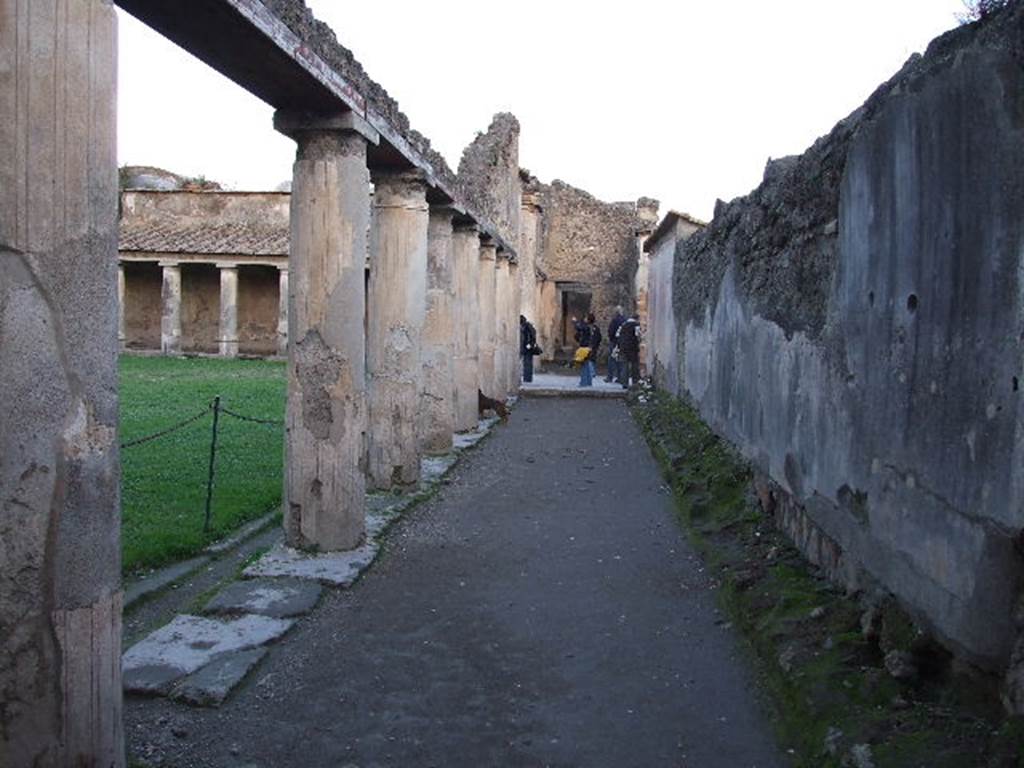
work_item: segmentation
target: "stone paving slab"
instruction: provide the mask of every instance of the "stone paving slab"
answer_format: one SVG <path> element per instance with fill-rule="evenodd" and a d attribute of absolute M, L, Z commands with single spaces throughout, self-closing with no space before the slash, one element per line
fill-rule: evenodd
<path fill-rule="evenodd" d="M 243 576 L 247 578 L 266 577 L 291 577 L 301 579 L 311 579 L 329 586 L 348 587 L 352 585 L 363 571 L 371 564 L 378 551 L 378 545 L 371 540 L 362 546 L 352 551 L 321 553 L 307 553 L 279 544 L 272 549 L 258 561 L 243 571 Z"/>
<path fill-rule="evenodd" d="M 267 648 L 252 649 L 222 654 L 194 673 L 188 676 L 175 686 L 169 697 L 197 706 L 209 706 L 220 707 L 232 690 L 262 659 L 267 653 Z"/>
<path fill-rule="evenodd" d="M 141 693 L 167 693 L 176 681 L 198 670 L 222 654 L 261 646 L 278 638 L 290 629 L 295 621 L 288 619 L 278 619 L 255 615 L 247 615 L 231 621 L 219 621 L 191 615 L 179 615 L 168 624 L 152 633 L 127 651 L 122 660 L 124 690 Z"/>
<path fill-rule="evenodd" d="M 202 611 L 206 614 L 238 614 L 249 613 L 278 618 L 288 618 L 306 614 L 315 607 L 323 588 L 317 583 L 306 580 L 286 579 L 260 579 L 232 582 L 211 599 Z"/>
<path fill-rule="evenodd" d="M 595 378 L 591 387 L 579 387 L 579 377 L 570 375 L 548 374 L 535 374 L 532 382 L 522 382 L 519 391 L 520 395 L 526 397 L 601 397 L 621 398 L 626 396 L 627 390 L 623 389 L 621 384 L 605 382 L 601 376 Z"/>

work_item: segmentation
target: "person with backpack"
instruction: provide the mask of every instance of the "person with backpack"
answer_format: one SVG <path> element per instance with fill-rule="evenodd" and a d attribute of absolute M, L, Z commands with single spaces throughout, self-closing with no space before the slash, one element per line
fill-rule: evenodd
<path fill-rule="evenodd" d="M 523 365 L 522 368 L 524 382 L 532 382 L 533 378 L 533 359 L 535 355 L 541 354 L 541 348 L 537 345 L 535 327 L 522 315 L 520 315 L 520 353 Z"/>
<path fill-rule="evenodd" d="M 621 375 L 621 382 L 624 389 L 629 389 L 631 379 L 634 385 L 640 381 L 639 353 L 640 349 L 640 325 L 635 313 L 623 323 L 618 330 L 616 340 L 623 362 L 623 369 Z"/>
<path fill-rule="evenodd" d="M 608 383 L 621 380 L 623 367 L 621 359 L 621 354 L 618 350 L 616 337 L 619 329 L 626 319 L 621 306 L 616 306 L 614 315 L 608 327 L 609 350 L 607 375 L 604 380 Z"/>

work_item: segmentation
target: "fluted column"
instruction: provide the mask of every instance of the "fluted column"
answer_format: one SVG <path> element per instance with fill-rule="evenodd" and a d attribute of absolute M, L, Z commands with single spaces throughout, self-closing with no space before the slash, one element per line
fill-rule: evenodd
<path fill-rule="evenodd" d="M 288 341 L 288 315 L 289 293 L 289 271 L 285 265 L 279 268 L 279 308 L 277 328 L 278 350 L 278 354 L 283 357 L 287 357 Z"/>
<path fill-rule="evenodd" d="M 426 310 L 422 339 L 422 387 L 420 410 L 420 438 L 422 450 L 427 453 L 445 453 L 451 450 L 455 423 L 454 400 L 454 362 L 453 281 L 454 255 L 452 209 L 445 206 L 434 206 L 429 211 Z"/>
<path fill-rule="evenodd" d="M 123 766 L 121 667 L 120 468 L 118 441 L 118 298 L 116 115 L 116 18 L 112 3 L 102 0 L 2 0 L 0 7 L 0 308 L 0 578 L 0 763 L 4 766 Z"/>
<path fill-rule="evenodd" d="M 218 264 L 220 279 L 219 333 L 218 338 L 220 356 L 229 357 L 237 357 L 238 353 L 237 307 L 238 295 L 238 266 L 233 264 Z"/>
<path fill-rule="evenodd" d="M 478 425 L 478 389 L 479 383 L 478 360 L 480 337 L 480 320 L 479 299 L 480 247 L 479 232 L 475 224 L 458 224 L 453 235 L 454 275 L 454 401 L 455 427 L 458 432 L 473 429 Z"/>
<path fill-rule="evenodd" d="M 374 489 L 405 488 L 417 485 L 420 477 L 420 453 L 417 432 L 417 412 L 420 404 L 421 378 L 421 337 L 425 315 L 428 224 L 427 185 L 421 173 L 412 171 L 387 171 L 374 174 L 374 224 L 370 263 L 369 310 L 367 319 L 370 413 L 368 481 Z"/>
<path fill-rule="evenodd" d="M 162 261 L 158 263 L 162 269 L 162 282 L 161 299 L 162 303 L 161 322 L 161 352 L 166 355 L 180 355 L 182 350 L 181 341 L 182 330 L 181 319 L 181 268 L 178 262 L 172 261 Z"/>
<path fill-rule="evenodd" d="M 361 544 L 365 529 L 365 479 L 362 463 L 366 440 L 365 339 L 364 330 L 365 284 L 364 277 L 370 212 L 366 141 L 375 139 L 377 133 L 351 112 L 328 118 L 309 118 L 277 112 L 274 127 L 295 139 L 298 145 L 291 194 L 288 311 L 288 392 L 286 416 L 285 531 L 288 545 L 314 550 L 345 550 Z"/>

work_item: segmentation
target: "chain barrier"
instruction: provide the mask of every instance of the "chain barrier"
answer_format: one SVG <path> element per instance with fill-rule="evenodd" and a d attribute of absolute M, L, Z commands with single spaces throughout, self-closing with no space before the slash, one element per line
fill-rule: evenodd
<path fill-rule="evenodd" d="M 218 442 L 219 422 L 220 413 L 245 422 L 271 426 L 284 426 L 284 420 L 263 419 L 245 415 L 228 409 L 222 405 L 220 396 L 217 396 L 200 412 L 180 422 L 160 431 L 120 444 L 120 449 L 125 449 L 156 440 L 178 431 L 211 414 L 213 414 L 210 442 L 203 529 L 204 533 L 210 530 Z"/>
<path fill-rule="evenodd" d="M 220 404 L 219 408 L 220 412 L 242 421 L 266 425 L 277 426 L 283 426 L 285 422 L 281 420 L 262 419 L 244 415 L 233 411 Z"/>
<path fill-rule="evenodd" d="M 206 407 L 203 411 L 177 424 L 152 434 L 119 444 L 122 450 L 155 440 L 177 431 L 197 421 L 210 413 L 212 405 Z"/>

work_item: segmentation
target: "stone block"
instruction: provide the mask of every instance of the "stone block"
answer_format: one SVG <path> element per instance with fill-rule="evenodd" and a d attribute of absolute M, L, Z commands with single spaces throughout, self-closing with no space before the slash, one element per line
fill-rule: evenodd
<path fill-rule="evenodd" d="M 268 652 L 264 647 L 246 650 L 222 654 L 196 672 L 183 679 L 171 692 L 171 697 L 196 706 L 206 706 L 219 707 L 231 692 Z"/>
<path fill-rule="evenodd" d="M 122 660 L 124 690 L 141 693 L 167 693 L 175 682 L 200 669 L 223 654 L 258 647 L 281 637 L 294 624 L 293 620 L 250 615 L 231 621 L 224 622 L 191 615 L 178 615 L 173 621 L 157 630 L 128 650 Z"/>
<path fill-rule="evenodd" d="M 305 580 L 281 579 L 263 579 L 233 582 L 223 589 L 207 603 L 203 613 L 210 614 L 256 614 L 277 618 L 293 617 L 309 613 L 315 606 L 322 592 L 322 588 L 319 584 Z"/>

